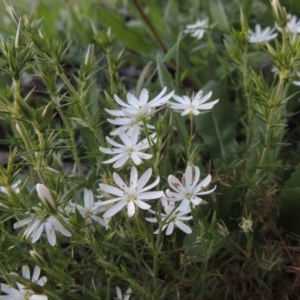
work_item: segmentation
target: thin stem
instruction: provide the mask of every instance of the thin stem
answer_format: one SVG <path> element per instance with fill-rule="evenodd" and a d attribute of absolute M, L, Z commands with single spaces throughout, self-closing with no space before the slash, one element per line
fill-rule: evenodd
<path fill-rule="evenodd" d="M 135 6 L 140 14 L 142 18 L 149 28 L 153 35 L 164 52 L 166 53 L 168 52 L 168 48 L 160 37 L 159 33 L 157 31 L 151 21 L 146 14 L 145 14 L 143 9 L 137 0 L 132 0 Z"/>

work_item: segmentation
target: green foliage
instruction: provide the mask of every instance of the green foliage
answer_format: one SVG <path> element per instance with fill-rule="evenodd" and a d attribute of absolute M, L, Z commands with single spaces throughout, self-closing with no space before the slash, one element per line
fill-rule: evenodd
<path fill-rule="evenodd" d="M 0 64 L 0 281 L 15 287 L 15 282 L 23 283 L 36 293 L 44 293 L 51 299 L 114 299 L 117 285 L 123 292 L 131 286 L 133 299 L 299 299 L 298 266 L 293 257 L 299 254 L 299 241 L 290 239 L 289 233 L 299 234 L 300 188 L 298 98 L 299 86 L 293 86 L 293 81 L 298 80 L 300 35 L 289 33 L 283 25 L 275 40 L 258 44 L 250 43 L 248 30 L 259 24 L 273 27 L 276 15 L 268 1 L 255 0 L 235 1 L 160 1 L 156 0 L 112 1 L 27 1 L 15 2 L 15 8 L 5 3 L 6 10 L 1 10 Z M 109 110 L 117 109 L 115 94 L 124 100 L 129 92 L 137 96 L 146 87 L 152 100 L 164 87 L 178 95 L 192 99 L 199 90 L 213 93 L 209 101 L 220 99 L 214 107 L 197 115 L 182 116 L 169 104 L 152 111 L 157 142 L 151 144 L 150 151 L 153 157 L 139 165 L 139 174 L 152 167 L 154 178 L 160 176 L 159 189 L 165 191 L 169 188 L 168 177 L 172 175 L 181 180 L 188 163 L 201 168 L 201 180 L 212 174 L 211 186 L 200 188 L 202 192 L 217 185 L 216 192 L 202 197 L 208 204 L 192 208 L 193 221 L 188 223 L 192 230 L 192 234 L 185 234 L 176 228 L 171 235 L 165 235 L 161 213 L 164 209 L 159 201 L 150 201 L 158 222 L 152 225 L 144 220 L 150 214 L 140 209 L 131 219 L 121 210 L 106 228 L 96 222 L 90 231 L 78 206 L 70 213 L 72 205 L 83 205 L 85 189 L 93 191 L 95 202 L 99 200 L 99 183 L 114 184 L 117 172 L 123 178 L 128 178 L 129 163 L 117 170 L 105 162 L 107 156 L 98 149 L 108 145 L 110 133 L 115 127 L 108 122 Z M 58 233 L 56 247 L 49 246 L 45 233 L 33 244 L 23 229 L 14 227 L 17 222 L 33 215 L 44 218 L 50 215 L 58 219 L 71 237 Z M 49 281 L 42 287 L 19 276 L 23 265 L 39 266 Z M 202 38 L 198 40 L 184 31 L 186 25 L 208 16 L 209 22 Z M 37 182 L 46 185 L 55 204 L 51 206 L 51 199 L 40 200 L 36 188 Z M 281 0 L 288 13 L 300 16 L 300 5 L 294 1 Z M 149 143 L 151 130 L 142 119 L 142 135 Z"/>

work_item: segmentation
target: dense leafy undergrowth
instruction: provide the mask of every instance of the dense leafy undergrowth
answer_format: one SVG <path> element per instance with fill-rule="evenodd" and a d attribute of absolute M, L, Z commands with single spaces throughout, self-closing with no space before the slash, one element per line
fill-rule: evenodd
<path fill-rule="evenodd" d="M 13 5 L 3 2 L 0 48 L 0 231 L 0 265 L 1 299 L 283 299 L 299 299 L 300 237 L 299 91 L 300 81 L 300 2 L 271 0 L 214 1 L 142 1 L 84 1 L 22 1 Z"/>

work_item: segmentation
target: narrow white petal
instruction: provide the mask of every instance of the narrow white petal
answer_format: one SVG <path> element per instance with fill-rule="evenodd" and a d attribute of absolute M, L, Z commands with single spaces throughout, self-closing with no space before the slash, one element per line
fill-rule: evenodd
<path fill-rule="evenodd" d="M 130 186 L 135 187 L 137 186 L 138 177 L 138 173 L 137 170 L 135 166 L 134 165 L 131 169 L 130 176 Z"/>
<path fill-rule="evenodd" d="M 121 196 L 123 195 L 123 191 L 126 191 L 128 189 L 127 185 L 119 175 L 118 173 L 114 172 L 113 174 L 113 178 L 115 182 L 121 190 L 118 190 L 122 193 L 121 194 L 117 194 L 115 195 Z"/>
<path fill-rule="evenodd" d="M 127 213 L 129 218 L 133 216 L 135 213 L 135 205 L 133 201 L 130 201 L 127 205 Z"/>
<path fill-rule="evenodd" d="M 126 163 L 129 158 L 130 157 L 126 154 L 124 154 L 120 156 L 113 166 L 113 167 L 117 169 L 121 167 Z"/>
<path fill-rule="evenodd" d="M 119 212 L 121 210 L 127 205 L 127 202 L 124 200 L 122 200 L 115 205 L 109 209 L 104 213 L 103 218 L 109 218 L 113 216 Z"/>
<path fill-rule="evenodd" d="M 173 175 L 169 175 L 168 178 L 168 182 L 171 188 L 176 191 L 179 192 L 181 192 L 184 188 L 181 182 L 174 176 Z"/>
<path fill-rule="evenodd" d="M 140 94 L 140 95 L 139 99 L 141 104 L 143 105 L 147 103 L 149 97 L 149 93 L 147 89 L 143 88 Z"/>
<path fill-rule="evenodd" d="M 178 208 L 178 210 L 185 212 L 190 212 L 191 210 L 190 204 L 190 200 L 184 199 L 180 204 Z"/>
<path fill-rule="evenodd" d="M 56 219 L 54 223 L 53 226 L 54 224 L 54 229 L 59 232 L 64 236 L 66 237 L 70 237 L 71 235 L 71 233 L 57 220 Z"/>
<path fill-rule="evenodd" d="M 49 222 L 48 222 L 45 224 L 45 228 L 47 239 L 50 245 L 53 246 L 56 244 L 56 236 L 55 231 L 52 224 Z"/>
<path fill-rule="evenodd" d="M 114 95 L 114 98 L 118 105 L 119 104 L 121 106 L 126 107 L 130 106 L 123 101 L 116 95 Z"/>
<path fill-rule="evenodd" d="M 160 198 L 164 196 L 164 192 L 162 191 L 152 191 L 148 192 L 144 192 L 138 195 L 138 198 L 142 200 L 151 200 Z"/>
<path fill-rule="evenodd" d="M 99 185 L 101 191 L 114 195 L 121 197 L 124 195 L 124 192 L 118 188 L 115 187 L 107 184 L 101 183 Z M 117 183 L 116 179 L 115 182 Z"/>
<path fill-rule="evenodd" d="M 193 170 L 194 168 L 192 166 L 188 165 L 185 172 L 185 185 L 189 187 L 192 186 L 193 182 Z"/>
<path fill-rule="evenodd" d="M 144 192 L 149 190 L 156 186 L 157 186 L 160 181 L 160 177 L 157 177 L 156 180 L 147 186 L 141 189 L 140 192 Z"/>
<path fill-rule="evenodd" d="M 121 144 L 114 141 L 114 140 L 107 136 L 106 139 L 107 142 L 112 145 L 118 148 L 124 148 L 124 144 Z"/>
<path fill-rule="evenodd" d="M 137 153 L 134 152 L 131 154 L 131 158 L 134 164 L 138 166 L 139 165 L 142 163 L 142 160 Z"/>
<path fill-rule="evenodd" d="M 134 203 L 140 208 L 144 210 L 148 210 L 152 207 L 150 205 L 140 200 L 135 200 Z"/>
<path fill-rule="evenodd" d="M 28 266 L 29 265 L 25 265 L 23 266 L 22 267 L 22 277 L 24 277 L 26 279 L 30 280 L 30 270 Z"/>
<path fill-rule="evenodd" d="M 45 224 L 43 223 L 42 223 L 37 227 L 36 227 L 34 231 L 30 234 L 26 234 L 26 238 L 27 238 L 31 235 L 31 242 L 33 243 L 37 242 L 40 238 L 44 229 Z"/>
<path fill-rule="evenodd" d="M 210 99 L 212 95 L 212 91 L 209 92 L 205 95 L 202 97 L 200 95 L 199 99 L 197 96 L 197 101 L 198 99 L 200 104 L 201 104 L 205 102 L 209 99 Z"/>
<path fill-rule="evenodd" d="M 173 233 L 174 229 L 174 224 L 175 223 L 171 222 L 167 225 L 166 235 L 171 235 Z"/>
<path fill-rule="evenodd" d="M 150 178 L 152 174 L 152 168 L 147 169 L 145 172 L 144 172 L 140 178 L 137 183 L 137 189 L 139 190 L 144 189 L 142 188 L 146 185 Z"/>
<path fill-rule="evenodd" d="M 207 103 L 199 105 L 199 108 L 197 109 L 204 110 L 209 110 L 213 108 L 213 106 L 219 102 L 219 100 L 217 100 Z"/>
<path fill-rule="evenodd" d="M 151 223 L 155 223 L 158 222 L 157 218 L 153 217 L 154 218 L 145 218 L 145 220 Z"/>
<path fill-rule="evenodd" d="M 20 227 L 24 227 L 23 226 L 28 224 L 32 222 L 34 219 L 34 217 L 32 216 L 27 218 L 26 218 L 22 220 L 18 221 L 13 225 L 14 229 L 16 229 Z"/>
<path fill-rule="evenodd" d="M 179 220 L 176 220 L 175 223 L 176 226 L 184 232 L 188 234 L 190 234 L 192 232 L 191 228 L 184 223 Z"/>
<path fill-rule="evenodd" d="M 41 270 L 39 266 L 37 264 L 34 268 L 31 280 L 34 282 L 37 282 L 39 278 Z"/>
<path fill-rule="evenodd" d="M 87 208 L 92 208 L 94 203 L 94 196 L 92 190 L 86 189 L 85 187 L 84 192 L 84 207 Z"/>
<path fill-rule="evenodd" d="M 117 110 L 105 109 L 105 111 L 109 113 L 111 115 L 117 117 L 121 117 L 125 116 L 124 111 L 122 110 Z"/>

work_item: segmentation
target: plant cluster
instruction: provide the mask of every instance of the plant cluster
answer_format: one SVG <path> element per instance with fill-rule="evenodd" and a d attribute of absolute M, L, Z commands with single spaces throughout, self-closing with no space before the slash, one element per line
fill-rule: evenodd
<path fill-rule="evenodd" d="M 63 2 L 54 7 L 43 2 L 31 4 L 36 12 L 29 17 L 25 7 L 18 7 L 23 14 L 7 3 L 0 42 L 0 124 L 1 130 L 0 163 L 0 299 L 24 300 L 73 299 L 289 299 L 300 296 L 299 275 L 299 236 L 298 205 L 300 174 L 299 159 L 298 88 L 300 84 L 300 20 L 290 6 L 284 7 L 277 1 L 246 0 L 238 5 L 219 0 L 201 3 L 191 0 L 188 5 L 178 1 L 166 1 L 161 8 L 160 1 L 119 1 L 104 1 L 82 2 L 77 0 L 71 9 Z"/>

